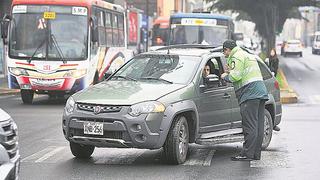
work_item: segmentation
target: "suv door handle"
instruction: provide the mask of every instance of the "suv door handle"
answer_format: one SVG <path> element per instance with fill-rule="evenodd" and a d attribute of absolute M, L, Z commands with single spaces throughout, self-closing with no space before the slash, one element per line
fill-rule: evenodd
<path fill-rule="evenodd" d="M 227 99 L 231 97 L 231 95 L 226 93 L 225 93 L 223 97 L 223 98 Z"/>

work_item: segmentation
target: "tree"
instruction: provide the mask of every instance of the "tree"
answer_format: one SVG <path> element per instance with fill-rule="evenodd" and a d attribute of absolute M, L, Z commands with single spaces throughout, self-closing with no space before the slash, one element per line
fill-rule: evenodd
<path fill-rule="evenodd" d="M 238 12 L 240 14 L 239 18 L 246 20 L 250 20 L 256 24 L 255 28 L 263 39 L 266 41 L 267 48 L 267 52 L 270 52 L 271 48 L 275 47 L 276 34 L 281 32 L 284 24 L 287 18 L 303 18 L 298 10 L 298 7 L 303 6 L 318 6 L 318 0 L 241 0 L 241 2 L 238 0 L 207 0 L 207 2 L 213 1 L 212 9 L 216 9 L 219 11 L 223 11 L 230 10 L 234 12 Z"/>

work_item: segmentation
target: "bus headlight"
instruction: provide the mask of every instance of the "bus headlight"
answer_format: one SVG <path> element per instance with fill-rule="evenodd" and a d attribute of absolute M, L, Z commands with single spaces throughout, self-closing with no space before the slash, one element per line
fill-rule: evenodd
<path fill-rule="evenodd" d="M 164 112 L 165 111 L 165 107 L 162 103 L 155 101 L 146 101 L 148 102 L 144 102 L 132 105 L 129 109 L 128 114 L 135 117 L 141 115 L 141 114 L 156 113 Z"/>
<path fill-rule="evenodd" d="M 83 76 L 87 73 L 87 69 L 81 69 L 77 70 L 71 70 L 65 73 L 64 76 L 64 77 L 68 77 L 79 78 Z"/>
<path fill-rule="evenodd" d="M 19 68 L 11 67 L 9 67 L 9 72 L 16 76 L 18 76 L 22 75 L 29 76 L 28 72 L 27 71 L 27 70 Z"/>
<path fill-rule="evenodd" d="M 75 102 L 73 98 L 71 97 L 69 97 L 66 103 L 65 110 L 66 114 L 69 115 L 74 111 L 76 103 Z"/>

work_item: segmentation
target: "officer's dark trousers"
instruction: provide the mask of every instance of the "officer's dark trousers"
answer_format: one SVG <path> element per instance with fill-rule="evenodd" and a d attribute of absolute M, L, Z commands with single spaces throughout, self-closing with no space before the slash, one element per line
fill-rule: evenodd
<path fill-rule="evenodd" d="M 263 140 L 264 132 L 264 118 L 265 100 L 261 99 L 251 99 L 253 100 L 248 100 L 244 102 L 240 105 L 240 110 L 242 118 L 242 125 L 244 136 L 243 151 L 242 149 L 241 155 L 247 156 L 249 158 L 260 159 L 261 155 L 261 148 Z"/>

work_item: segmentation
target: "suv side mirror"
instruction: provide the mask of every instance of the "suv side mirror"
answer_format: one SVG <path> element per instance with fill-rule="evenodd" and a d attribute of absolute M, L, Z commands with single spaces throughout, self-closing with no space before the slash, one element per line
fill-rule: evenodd
<path fill-rule="evenodd" d="M 12 18 L 10 15 L 6 14 L 1 22 L 1 37 L 3 40 L 3 42 L 6 46 L 7 42 L 6 40 L 8 36 L 8 30 L 9 24 Z"/>
<path fill-rule="evenodd" d="M 91 41 L 94 42 L 98 42 L 99 40 L 99 35 L 97 22 L 97 18 L 95 17 L 91 17 L 91 22 L 90 20 L 91 26 Z"/>

